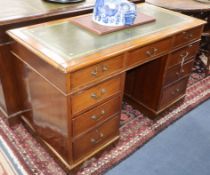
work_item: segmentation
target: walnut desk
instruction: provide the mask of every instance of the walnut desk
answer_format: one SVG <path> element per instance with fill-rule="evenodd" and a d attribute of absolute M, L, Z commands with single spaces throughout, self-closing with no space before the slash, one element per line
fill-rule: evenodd
<path fill-rule="evenodd" d="M 100 36 L 85 30 L 71 23 L 71 18 L 46 23 L 8 31 L 8 33 L 15 41 L 12 46 L 12 54 L 23 63 L 28 70 L 26 79 L 29 93 L 29 97 L 32 107 L 33 116 L 30 118 L 24 117 L 24 121 L 37 133 L 57 156 L 62 161 L 72 170 L 78 165 L 109 145 L 119 138 L 119 119 L 123 94 L 131 102 L 136 104 L 137 107 L 143 111 L 150 113 L 152 118 L 156 117 L 163 110 L 184 98 L 186 86 L 191 69 L 194 57 L 198 49 L 201 33 L 203 29 L 204 21 L 190 17 L 181 14 L 143 3 L 137 7 L 140 12 L 156 17 L 156 21 L 143 25 Z"/>

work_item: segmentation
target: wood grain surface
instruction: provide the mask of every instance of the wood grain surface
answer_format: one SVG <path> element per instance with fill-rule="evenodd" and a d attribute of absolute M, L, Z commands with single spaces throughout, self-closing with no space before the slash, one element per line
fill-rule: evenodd
<path fill-rule="evenodd" d="M 210 5 L 209 3 L 205 3 L 199 2 L 195 0 L 169 0 L 171 1 L 165 0 L 146 0 L 146 2 L 157 6 L 172 10 L 178 11 L 187 12 L 205 11 L 209 11 L 210 9 Z"/>

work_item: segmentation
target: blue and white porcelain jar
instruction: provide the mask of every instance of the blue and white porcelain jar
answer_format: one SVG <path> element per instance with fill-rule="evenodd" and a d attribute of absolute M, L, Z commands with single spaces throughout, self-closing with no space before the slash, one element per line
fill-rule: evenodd
<path fill-rule="evenodd" d="M 133 24 L 136 17 L 136 5 L 126 0 L 96 0 L 95 7 L 94 5 L 93 18 L 92 16 L 93 21 L 99 24 L 107 26 L 116 26 L 131 25 Z"/>

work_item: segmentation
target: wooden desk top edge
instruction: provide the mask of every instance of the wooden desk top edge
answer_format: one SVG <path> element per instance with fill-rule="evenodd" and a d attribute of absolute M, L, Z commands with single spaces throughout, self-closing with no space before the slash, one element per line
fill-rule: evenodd
<path fill-rule="evenodd" d="M 58 16 L 68 16 L 72 14 L 75 14 L 91 12 L 95 3 L 95 0 L 85 0 L 81 2 L 77 3 L 62 4 L 56 3 L 46 2 L 42 0 L 40 0 L 43 4 L 59 6 L 57 8 L 51 9 L 47 9 L 47 8 L 44 10 L 39 12 L 35 12 L 27 15 L 13 16 L 15 15 L 5 18 L 0 18 L 0 27 L 9 25 L 10 26 L 16 24 L 22 23 L 35 20 L 39 20 L 47 18 L 50 18 Z M 140 0 L 130 0 L 135 3 L 139 3 L 142 1 Z"/>
<path fill-rule="evenodd" d="M 153 5 L 158 6 L 163 8 L 172 10 L 182 12 L 201 12 L 210 11 L 210 4 L 208 3 L 201 2 L 194 0 L 176 0 L 172 1 L 168 4 L 166 4 L 167 0 L 146 0 L 145 2 Z"/>
<path fill-rule="evenodd" d="M 70 14 L 83 12 L 87 11 L 91 11 L 93 8 L 94 2 L 93 0 L 93 3 L 84 1 L 85 2 L 83 2 L 76 4 L 67 4 L 54 9 L 51 9 L 43 11 L 37 12 L 38 13 L 33 13 L 23 16 L 22 15 L 17 17 L 11 17 L 0 19 L 0 26 L 3 26 L 16 24 L 25 22 L 30 21 L 53 17 L 61 15 L 66 15 Z M 50 3 L 48 2 L 42 2 L 45 3 Z"/>
<path fill-rule="evenodd" d="M 136 48 L 141 47 L 161 39 L 169 37 L 177 33 L 181 32 L 190 28 L 193 28 L 202 25 L 204 25 L 206 22 L 202 20 L 194 18 L 168 10 L 158 7 L 154 6 L 157 8 L 166 12 L 180 16 L 181 16 L 190 20 L 184 25 L 179 26 L 179 29 L 173 30 L 175 29 L 167 29 L 160 32 L 154 33 L 150 34 L 152 35 L 147 35 L 128 42 L 122 43 L 110 48 L 107 48 L 99 52 L 89 55 L 85 56 L 85 59 L 84 59 L 77 61 L 71 61 L 66 65 L 61 65 L 57 63 L 48 56 L 48 55 L 41 51 L 41 50 L 45 50 L 48 48 L 41 48 L 44 46 L 40 46 L 37 42 L 34 46 L 33 43 L 28 42 L 26 38 L 22 32 L 21 31 L 36 27 L 42 25 L 49 25 L 59 23 L 69 20 L 73 19 L 71 18 L 62 19 L 44 23 L 21 28 L 17 29 L 10 30 L 7 32 L 9 35 L 11 37 L 16 41 L 34 53 L 54 67 L 65 73 L 72 72 L 79 69 L 104 60 L 111 57 Z M 50 55 L 54 55 L 49 49 L 48 52 Z M 138 6 L 141 6 L 145 4 L 146 3 L 143 3 Z M 155 7 L 152 5 L 147 4 L 147 5 L 151 6 Z"/>

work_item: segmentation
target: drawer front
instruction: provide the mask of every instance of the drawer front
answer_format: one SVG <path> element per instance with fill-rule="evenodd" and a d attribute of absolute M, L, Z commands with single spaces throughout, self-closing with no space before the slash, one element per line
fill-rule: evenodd
<path fill-rule="evenodd" d="M 176 51 L 170 54 L 167 62 L 167 67 L 168 69 L 178 64 L 183 63 L 191 58 L 196 55 L 199 47 L 199 42 L 195 42 L 197 43 L 191 44 L 188 46 L 178 50 L 179 51 Z"/>
<path fill-rule="evenodd" d="M 118 71 L 122 69 L 123 67 L 123 55 L 118 55 L 120 56 L 114 57 L 106 61 L 100 63 L 83 69 L 72 73 L 71 76 L 71 86 L 73 90 L 75 88 L 98 80 L 105 76 L 109 75 Z"/>
<path fill-rule="evenodd" d="M 174 81 L 175 81 L 182 78 L 182 77 L 187 76 L 191 73 L 192 68 L 194 61 L 195 60 L 191 60 L 189 61 L 181 66 L 182 65 L 178 65 L 172 68 L 167 71 L 166 76 L 164 81 L 164 85 L 166 85 L 173 82 Z"/>
<path fill-rule="evenodd" d="M 89 129 L 97 124 L 102 122 L 114 115 L 118 114 L 116 113 L 120 114 L 121 104 L 121 97 L 119 96 L 117 96 L 103 104 L 99 106 L 98 106 L 92 110 L 89 111 L 73 119 L 73 135 L 74 137 Z"/>
<path fill-rule="evenodd" d="M 72 95 L 72 111 L 73 115 L 101 101 L 121 91 L 121 76 L 119 76 L 114 78 L 113 78 L 97 85 L 93 87 L 83 91 L 81 91 L 77 93 Z"/>
<path fill-rule="evenodd" d="M 131 66 L 137 64 L 139 64 L 146 61 L 148 58 L 148 60 L 153 57 L 162 54 L 160 53 L 168 52 L 170 50 L 171 44 L 171 38 L 167 38 L 167 39 L 162 40 L 149 45 L 129 52 L 127 57 L 126 60 L 126 64 L 127 66 Z"/>
<path fill-rule="evenodd" d="M 185 78 L 174 84 L 168 87 L 163 89 L 162 92 L 162 97 L 160 101 L 160 108 L 164 107 L 168 105 L 172 102 L 174 101 L 181 96 L 185 94 L 185 92 L 188 80 L 188 76 L 187 78 Z"/>
<path fill-rule="evenodd" d="M 191 42 L 200 38 L 201 37 L 202 27 L 196 27 L 198 28 L 189 29 L 191 30 L 184 31 L 176 35 L 175 38 L 173 46 L 175 48 L 183 45 L 184 44 Z"/>
<path fill-rule="evenodd" d="M 79 160 L 80 159 L 94 151 L 98 148 L 106 143 L 113 138 L 119 135 L 119 116 L 115 116 L 115 117 L 110 120 L 109 120 L 102 125 L 94 129 L 78 138 L 73 141 L 73 157 L 75 161 Z"/>

